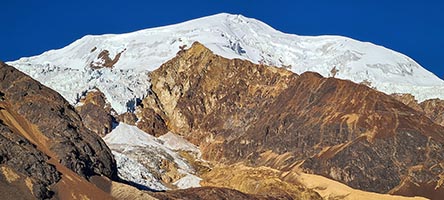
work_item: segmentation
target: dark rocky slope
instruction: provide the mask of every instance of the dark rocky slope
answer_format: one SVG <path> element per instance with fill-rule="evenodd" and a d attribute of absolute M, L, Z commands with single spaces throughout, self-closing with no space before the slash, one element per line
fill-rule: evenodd
<path fill-rule="evenodd" d="M 441 184 L 444 173 L 443 165 L 444 161 L 444 128 L 433 122 L 422 113 L 415 110 L 387 95 L 365 86 L 342 80 L 331 78 L 324 78 L 315 73 L 305 73 L 299 76 L 283 69 L 254 64 L 237 59 L 229 60 L 216 55 L 196 42 L 190 49 L 179 53 L 177 57 L 164 64 L 151 74 L 153 94 L 144 99 L 142 109 L 153 109 L 169 129 L 184 136 L 200 146 L 206 159 L 227 164 L 242 162 L 254 166 L 266 165 L 280 170 L 293 170 L 297 168 L 331 178 L 361 190 L 406 195 L 418 195 L 433 198 L 444 195 L 444 188 Z"/>
<path fill-rule="evenodd" d="M 58 94 L 10 66 L 0 62 L 0 89 L 2 96 L 0 103 L 0 166 L 3 170 L 1 180 L 2 188 L 13 188 L 24 191 L 30 190 L 33 197 L 41 199 L 50 198 L 55 194 L 60 198 L 66 195 L 97 197 L 110 197 L 86 180 L 91 177 L 98 175 L 116 179 L 116 164 L 109 149 L 99 136 L 85 128 L 79 116 L 71 105 Z M 18 185 L 13 187 L 7 185 Z"/>
<path fill-rule="evenodd" d="M 36 198 L 48 198 L 53 195 L 51 191 L 47 189 L 50 186 L 57 182 L 61 179 L 61 175 L 54 166 L 48 163 L 49 157 L 38 150 L 35 146 L 22 136 L 13 132 L 1 119 L 0 121 L 0 164 L 1 168 L 0 179 L 0 185 L 5 186 L 1 190 L 3 194 L 10 193 L 13 195 L 33 193 Z M 26 185 L 26 181 L 32 182 L 32 186 L 28 188 L 22 186 Z M 15 192 L 7 192 L 13 190 L 14 188 Z M 24 177 L 32 177 L 27 179 Z M 6 187 L 10 185 L 9 189 Z"/>

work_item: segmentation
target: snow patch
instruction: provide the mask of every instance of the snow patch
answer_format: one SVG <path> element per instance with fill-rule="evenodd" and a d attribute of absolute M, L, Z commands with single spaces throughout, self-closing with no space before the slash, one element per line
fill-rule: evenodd
<path fill-rule="evenodd" d="M 178 171 L 183 177 L 172 184 L 181 189 L 193 187 L 199 187 L 200 178 L 196 176 L 193 167 L 175 151 L 183 147 L 199 155 L 201 154 L 198 148 L 178 136 L 170 135 L 163 138 L 159 139 L 142 131 L 138 127 L 120 123 L 114 130 L 103 138 L 106 143 L 112 150 L 116 158 L 118 169 L 118 173 L 121 178 L 144 186 L 156 190 L 164 190 L 166 187 L 156 178 L 166 172 L 160 166 L 164 160 L 172 161 L 177 167 Z M 180 145 L 165 145 L 174 143 L 174 141 L 180 142 Z"/>
<path fill-rule="evenodd" d="M 201 156 L 199 148 L 185 139 L 178 135 L 171 132 L 167 132 L 169 133 L 163 135 L 158 138 L 162 142 L 164 146 L 169 148 L 173 150 L 179 151 L 180 150 L 189 152 L 193 153 L 198 157 L 196 158 L 201 158 Z"/>
<path fill-rule="evenodd" d="M 191 174 L 187 174 L 186 176 L 173 183 L 175 185 L 180 189 L 185 189 L 195 187 L 200 187 L 200 181 L 202 180 L 201 178 Z"/>

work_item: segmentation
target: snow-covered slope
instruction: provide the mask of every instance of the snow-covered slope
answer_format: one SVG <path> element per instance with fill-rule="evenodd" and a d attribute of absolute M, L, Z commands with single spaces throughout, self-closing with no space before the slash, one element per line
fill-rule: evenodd
<path fill-rule="evenodd" d="M 384 47 L 339 36 L 301 36 L 283 33 L 274 29 L 260 21 L 242 16 L 223 13 L 201 18 L 178 24 L 157 28 L 153 28 L 125 34 L 113 34 L 94 36 L 88 35 L 61 49 L 48 51 L 38 56 L 27 58 L 8 63 L 31 75 L 47 85 L 55 89 L 74 104 L 76 93 L 94 84 L 103 91 L 109 91 L 105 94 L 119 113 L 123 112 L 127 102 L 119 98 L 125 99 L 144 96 L 147 91 L 147 85 L 134 84 L 145 79 L 144 72 L 154 70 L 166 61 L 174 57 L 182 45 L 189 47 L 194 41 L 199 41 L 217 54 L 229 58 L 236 58 L 247 59 L 253 62 L 285 67 L 297 73 L 308 71 L 318 72 L 324 76 L 330 76 L 330 71 L 335 67 L 338 71 L 336 78 L 349 79 L 358 83 L 365 81 L 377 89 L 387 93 L 411 93 L 420 101 L 431 98 L 439 98 L 444 99 L 444 82 L 408 57 Z M 90 65 L 101 65 L 106 61 L 98 55 L 106 49 L 111 60 L 118 54 L 122 54 L 114 65 L 115 76 L 123 76 L 116 71 L 123 70 L 132 70 L 142 72 L 141 74 L 133 73 L 125 77 L 126 82 L 113 85 L 111 89 L 106 90 L 102 87 L 110 87 L 108 83 L 104 84 L 102 80 L 110 80 L 105 76 L 93 76 L 83 71 L 89 71 Z M 112 90 L 124 91 L 123 96 L 112 96 L 117 93 Z M 78 70 L 73 77 L 67 77 L 71 72 Z M 48 73 L 50 69 L 56 72 Z M 108 69 L 101 69 L 97 71 L 103 71 Z M 81 79 L 91 80 L 89 82 Z M 136 90 L 131 92 L 125 90 Z"/>
<path fill-rule="evenodd" d="M 178 179 L 171 183 L 181 189 L 193 187 L 199 187 L 200 178 L 195 175 L 195 171 L 188 161 L 179 154 L 176 150 L 181 150 L 189 152 L 196 155 L 200 155 L 199 149 L 195 146 L 179 136 L 170 133 L 159 139 L 144 132 L 135 126 L 120 123 L 114 130 L 103 138 L 106 143 L 111 149 L 116 159 L 119 177 L 123 179 L 143 186 L 153 190 L 162 190 L 173 189 L 161 179 L 169 176 Z M 195 157 L 198 159 L 201 157 Z"/>

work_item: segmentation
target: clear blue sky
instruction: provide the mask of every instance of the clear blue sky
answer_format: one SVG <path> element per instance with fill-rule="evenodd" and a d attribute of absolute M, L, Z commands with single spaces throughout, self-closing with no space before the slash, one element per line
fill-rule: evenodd
<path fill-rule="evenodd" d="M 26 1 L 14 0 L 0 0 L 0 60 L 9 61 L 22 57 L 36 55 L 50 49 L 61 48 L 87 34 L 122 33 L 147 28 L 177 23 L 191 19 L 223 12 L 242 15 L 258 19 L 283 32 L 305 35 L 317 35 L 330 34 L 347 36 L 359 40 L 372 42 L 393 49 L 409 56 L 440 77 L 444 77 L 444 63 L 444 1 L 378 0 L 364 0 L 358 1 L 347 0 L 327 1 L 305 0 L 301 1 L 291 0 L 273 0 L 269 1 L 259 0 L 211 0 L 159 1 L 140 0 L 98 1 L 88 0 L 67 1 L 41 0 Z"/>

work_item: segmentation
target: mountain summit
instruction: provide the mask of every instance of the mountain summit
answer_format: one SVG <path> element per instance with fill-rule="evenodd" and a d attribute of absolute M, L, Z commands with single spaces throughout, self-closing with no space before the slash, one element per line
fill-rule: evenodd
<path fill-rule="evenodd" d="M 326 77 L 332 76 L 342 79 L 348 79 L 357 83 L 362 83 L 387 93 L 409 93 L 413 95 L 420 101 L 433 98 L 439 98 L 444 99 L 444 81 L 422 67 L 412 59 L 402 54 L 371 43 L 358 41 L 350 38 L 338 36 L 302 36 L 283 33 L 258 20 L 238 15 L 222 13 L 173 25 L 156 28 L 152 28 L 124 34 L 110 34 L 94 36 L 88 35 L 61 49 L 48 51 L 40 55 L 21 59 L 8 63 L 29 74 L 38 80 L 59 92 L 73 104 L 77 103 L 80 95 L 91 88 L 96 87 L 103 91 L 113 107 L 117 112 L 122 113 L 129 109 L 128 103 L 135 98 L 142 98 L 147 95 L 149 86 L 146 73 L 155 70 L 163 63 L 173 58 L 179 50 L 189 48 L 193 42 L 198 41 L 215 53 L 224 57 L 245 59 L 257 64 L 264 64 L 287 68 L 296 73 L 300 74 L 307 71 L 317 72 Z"/>

